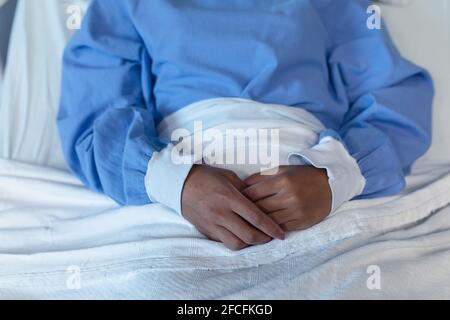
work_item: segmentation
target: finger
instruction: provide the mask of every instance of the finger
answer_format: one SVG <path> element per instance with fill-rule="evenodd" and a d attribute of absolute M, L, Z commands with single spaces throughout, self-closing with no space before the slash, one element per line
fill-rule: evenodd
<path fill-rule="evenodd" d="M 243 195 L 245 196 L 252 201 L 255 202 L 274 195 L 278 193 L 278 189 L 276 185 L 276 179 L 272 179 L 267 181 L 266 181 L 255 184 L 248 187 L 242 191 Z"/>
<path fill-rule="evenodd" d="M 225 246 L 231 250 L 236 251 L 241 250 L 249 246 L 231 232 L 225 228 L 224 227 L 216 226 L 216 227 L 213 231 L 220 240 Z"/>
<path fill-rule="evenodd" d="M 286 231 L 299 231 L 308 229 L 318 223 L 310 220 L 294 220 L 281 224 L 281 227 Z"/>
<path fill-rule="evenodd" d="M 196 226 L 196 229 L 205 236 L 209 239 L 217 242 L 221 242 L 221 241 L 218 237 L 218 236 L 211 232 L 209 229 L 211 229 L 211 227 L 207 228 L 208 227 Z"/>
<path fill-rule="evenodd" d="M 243 195 L 237 192 L 235 199 L 231 204 L 231 209 L 243 218 L 252 225 L 263 232 L 272 237 L 277 239 L 284 240 L 285 236 L 284 232 L 281 227 L 263 212 L 253 203 L 249 200 Z"/>
<path fill-rule="evenodd" d="M 284 210 L 281 210 L 269 213 L 268 216 L 272 218 L 274 221 L 280 225 L 282 225 L 294 220 L 297 219 L 291 210 L 286 209 L 282 209 Z M 287 229 L 282 228 L 285 230 Z"/>
<path fill-rule="evenodd" d="M 224 227 L 235 235 L 240 239 L 247 244 L 252 245 L 265 244 L 273 239 L 267 235 L 254 227 L 247 222 L 234 212 L 230 212 L 229 214 L 223 217 L 223 219 L 219 225 Z"/>
<path fill-rule="evenodd" d="M 246 187 L 246 185 L 234 172 L 230 171 L 225 171 L 224 174 L 225 178 L 229 181 L 230 181 L 233 186 L 238 190 L 241 191 L 245 189 Z"/>
<path fill-rule="evenodd" d="M 257 201 L 255 203 L 258 207 L 266 213 L 270 213 L 281 210 L 286 209 L 286 205 L 283 197 L 282 197 L 279 193 L 272 196 L 267 197 Z"/>
<path fill-rule="evenodd" d="M 232 232 L 224 227 L 217 225 L 212 225 L 204 226 L 197 226 L 196 228 L 209 239 L 214 241 L 223 243 L 226 247 L 232 250 L 240 250 L 250 245 L 246 243 Z M 269 237 L 269 241 L 271 240 Z"/>
<path fill-rule="evenodd" d="M 250 176 L 244 180 L 244 183 L 248 186 L 262 182 L 268 179 L 269 178 L 284 172 L 286 169 L 286 167 L 282 166 L 278 167 L 276 167 L 269 170 L 256 173 Z"/>
<path fill-rule="evenodd" d="M 244 183 L 248 186 L 250 186 L 264 181 L 270 177 L 272 176 L 270 175 L 264 175 L 259 172 L 248 177 L 244 180 Z"/>

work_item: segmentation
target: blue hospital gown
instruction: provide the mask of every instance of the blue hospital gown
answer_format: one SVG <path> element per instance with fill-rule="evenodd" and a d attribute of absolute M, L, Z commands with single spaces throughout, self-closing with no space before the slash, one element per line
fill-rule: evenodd
<path fill-rule="evenodd" d="M 367 27 L 369 1 L 360 0 L 93 0 L 80 29 L 72 38 L 64 52 L 62 90 L 58 124 L 64 153 L 71 170 L 91 189 L 107 194 L 121 204 L 138 205 L 150 203 L 144 181 L 149 161 L 153 153 L 162 150 L 167 145 L 157 137 L 156 126 L 165 117 L 194 102 L 217 97 L 234 97 L 304 108 L 318 118 L 326 128 L 321 137 L 332 136 L 341 141 L 357 163 L 366 181 L 365 188 L 358 198 L 369 198 L 395 194 L 403 189 L 412 164 L 430 146 L 431 114 L 433 91 L 432 80 L 427 72 L 403 58 L 392 42 L 385 27 L 372 30 Z"/>

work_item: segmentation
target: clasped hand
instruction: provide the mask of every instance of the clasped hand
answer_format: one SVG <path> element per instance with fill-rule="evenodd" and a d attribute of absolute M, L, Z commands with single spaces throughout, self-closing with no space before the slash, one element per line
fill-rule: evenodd
<path fill-rule="evenodd" d="M 231 250 L 239 250 L 252 245 L 264 244 L 275 238 L 283 240 L 286 232 L 307 229 L 320 222 L 328 216 L 331 210 L 331 192 L 328 181 L 326 170 L 308 166 L 281 166 L 275 174 L 258 173 L 242 181 L 234 172 L 204 165 L 196 165 L 192 169 L 184 185 L 182 197 L 182 208 L 183 216 L 189 221 L 202 233 L 212 240 L 221 242 Z"/>

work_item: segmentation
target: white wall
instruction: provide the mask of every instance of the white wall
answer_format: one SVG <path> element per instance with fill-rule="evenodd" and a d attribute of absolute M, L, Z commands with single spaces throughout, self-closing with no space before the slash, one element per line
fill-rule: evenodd
<path fill-rule="evenodd" d="M 383 7 L 382 14 L 386 20 L 395 41 L 404 55 L 416 63 L 424 67 L 431 72 L 435 82 L 436 94 L 434 108 L 433 147 L 426 157 L 438 160 L 450 160 L 450 40 L 450 0 L 411 0 L 410 5 L 403 7 Z"/>

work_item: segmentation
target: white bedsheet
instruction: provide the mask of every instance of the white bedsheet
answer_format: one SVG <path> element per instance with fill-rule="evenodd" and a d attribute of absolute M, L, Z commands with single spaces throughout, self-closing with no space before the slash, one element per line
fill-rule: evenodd
<path fill-rule="evenodd" d="M 159 205 L 119 208 L 106 197 L 90 192 L 66 172 L 9 161 L 0 160 L 0 298 L 180 298 L 381 298 L 450 298 L 450 209 L 437 211 L 450 203 L 450 165 L 422 164 L 415 169 L 415 174 L 408 179 L 408 189 L 401 196 L 347 203 L 337 214 L 312 229 L 291 234 L 288 239 L 236 252 L 229 251 L 220 244 L 206 240 L 179 216 Z M 368 275 L 365 270 L 372 265 L 377 265 L 381 270 L 381 290 L 369 290 L 366 285 Z M 66 272 L 72 270 L 80 269 L 81 289 L 71 290 L 72 274 Z"/>
<path fill-rule="evenodd" d="M 159 205 L 141 207 L 119 208 L 108 198 L 88 191 L 67 172 L 0 159 L 0 298 L 219 298 L 450 298 L 450 208 L 438 210 L 450 202 L 450 165 L 422 163 L 408 180 L 408 190 L 398 197 L 348 203 L 333 217 L 310 230 L 293 234 L 284 242 L 277 241 L 236 253 L 228 251 L 221 245 L 206 240 L 181 218 Z M 0 110 L 0 156 L 64 169 L 54 122 L 59 92 L 59 58 L 68 35 L 65 8 L 72 0 L 47 0 L 43 1 L 20 1 L 10 54 L 15 57 L 6 72 L 5 89 Z M 446 121 L 448 96 L 444 89 L 448 81 L 448 31 L 450 7 L 446 0 L 416 0 L 408 8 L 383 10 L 394 36 L 407 56 L 432 70 L 437 84 L 437 106 L 435 116 L 435 142 L 431 153 L 435 159 L 448 159 L 449 126 Z M 381 273 L 381 290 L 369 290 L 366 285 L 368 266 L 379 266 Z M 79 290 L 70 290 L 73 278 L 67 270 L 81 270 Z M 414 23 L 419 20 L 427 22 L 419 28 Z"/>

